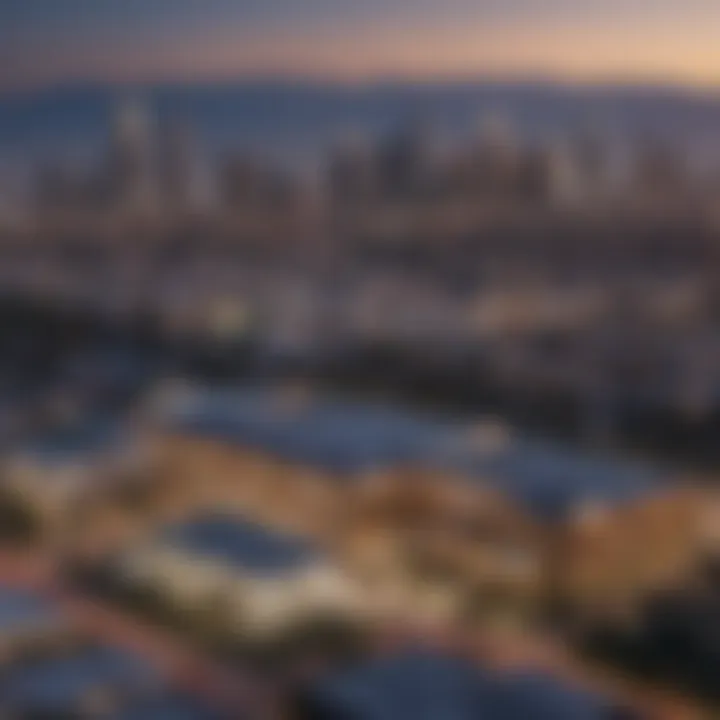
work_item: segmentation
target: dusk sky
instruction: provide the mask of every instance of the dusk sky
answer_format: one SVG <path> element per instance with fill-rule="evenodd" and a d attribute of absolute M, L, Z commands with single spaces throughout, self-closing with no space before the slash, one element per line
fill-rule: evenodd
<path fill-rule="evenodd" d="M 713 0 L 387 0 L 0 0 L 0 87 L 27 87 L 87 81 L 177 81 L 222 80 L 251 75 L 308 76 L 338 80 L 359 80 L 395 77 L 414 79 L 483 76 L 547 77 L 565 80 L 652 81 L 709 85 L 720 84 L 720 2 Z"/>

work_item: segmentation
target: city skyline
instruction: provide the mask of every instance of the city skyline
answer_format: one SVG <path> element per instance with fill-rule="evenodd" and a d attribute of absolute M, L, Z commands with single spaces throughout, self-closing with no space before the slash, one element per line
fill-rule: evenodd
<path fill-rule="evenodd" d="M 450 0 L 441 5 L 427 0 L 374 0 L 360 4 L 344 0 L 282 0 L 239 2 L 232 0 L 126 0 L 120 3 L 103 0 L 26 0 L 22 3 L 0 2 L 0 90 L 33 88 L 85 82 L 210 82 L 269 76 L 341 82 L 362 82 L 388 79 L 437 80 L 482 77 L 545 79 L 564 82 L 642 82 L 714 87 L 720 84 L 720 50 L 714 41 L 715 30 L 720 24 L 720 6 L 711 7 L 705 0 L 690 0 L 681 6 L 668 0 L 595 1 L 539 0 L 484 1 Z"/>

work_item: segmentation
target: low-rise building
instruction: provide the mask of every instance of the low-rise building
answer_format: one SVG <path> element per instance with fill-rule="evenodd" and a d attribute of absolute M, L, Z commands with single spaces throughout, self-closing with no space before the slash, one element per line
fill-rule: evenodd
<path fill-rule="evenodd" d="M 607 720 L 635 717 L 629 709 L 620 714 L 607 699 L 564 684 L 556 679 L 531 672 L 497 673 L 481 670 L 463 659 L 428 651 L 413 651 L 369 662 L 364 665 L 331 673 L 303 690 L 296 704 L 294 717 L 298 720 L 334 720 L 338 718 L 352 718 L 356 720 L 436 720 L 441 717 L 457 720 L 474 720 L 481 718 L 512 720 Z"/>
<path fill-rule="evenodd" d="M 55 608 L 36 595 L 3 585 L 0 589 L 0 655 L 3 662 L 8 662 L 28 649 L 36 649 L 62 641 L 71 636 L 75 632 L 71 622 Z"/>
<path fill-rule="evenodd" d="M 145 482 L 152 467 L 152 448 L 137 434 L 112 424 L 92 423 L 86 426 L 45 434 L 9 453 L 2 459 L 0 489 L 4 502 L 19 505 L 36 517 L 42 530 L 54 530 L 72 526 L 82 511 L 88 507 L 110 500 L 121 490 Z"/>
<path fill-rule="evenodd" d="M 219 720 L 218 716 L 198 699 L 176 691 L 164 674 L 144 659 L 112 646 L 99 643 L 81 631 L 80 627 L 54 601 L 45 599 L 34 592 L 5 586 L 0 589 L 0 646 L 2 670 L 0 674 L 0 716 L 11 718 L 106 718 L 134 720 L 168 718 L 187 720 Z"/>
<path fill-rule="evenodd" d="M 707 515 L 716 504 L 708 489 L 688 487 L 670 472 L 635 461 L 597 455 L 553 442 L 521 436 L 495 423 L 458 421 L 371 404 L 255 387 L 232 391 L 190 389 L 165 408 L 166 456 L 190 485 L 235 487 L 231 495 L 249 516 L 282 525 L 291 516 L 318 539 L 338 549 L 354 572 L 377 569 L 395 593 L 401 577 L 443 578 L 442 589 L 465 593 L 517 599 L 536 608 L 551 603 L 572 606 L 624 604 L 684 573 L 707 540 Z M 422 594 L 416 591 L 401 594 L 410 605 Z"/>
<path fill-rule="evenodd" d="M 304 540 L 219 511 L 169 528 L 121 554 L 116 560 L 115 571 L 121 582 L 131 587 L 152 589 L 161 594 L 169 604 L 189 611 L 218 610 L 217 620 L 239 638 L 261 639 L 280 635 L 306 622 L 332 617 L 356 620 L 363 609 L 361 590 L 320 550 Z"/>

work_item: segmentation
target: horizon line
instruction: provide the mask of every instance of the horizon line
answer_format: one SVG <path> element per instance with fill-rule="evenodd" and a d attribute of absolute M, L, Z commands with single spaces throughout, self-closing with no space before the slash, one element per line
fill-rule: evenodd
<path fill-rule="evenodd" d="M 432 87 L 474 85 L 532 86 L 571 92 L 613 90 L 618 91 L 663 92 L 709 99 L 720 99 L 720 82 L 694 82 L 678 77 L 662 77 L 655 75 L 594 75 L 579 77 L 548 73 L 499 72 L 443 73 L 423 77 L 410 74 L 392 73 L 343 77 L 319 73 L 294 73 L 286 71 L 244 72 L 202 77 L 164 76 L 141 78 L 124 77 L 106 78 L 70 78 L 59 80 L 35 81 L 0 86 L 0 98 L 49 94 L 55 92 L 133 90 L 228 88 L 235 86 L 268 85 L 339 90 L 368 90 L 399 87 Z"/>

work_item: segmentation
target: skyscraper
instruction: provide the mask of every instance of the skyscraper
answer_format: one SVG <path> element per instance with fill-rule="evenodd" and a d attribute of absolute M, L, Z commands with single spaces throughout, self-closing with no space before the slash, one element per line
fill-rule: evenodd
<path fill-rule="evenodd" d="M 369 139 L 357 134 L 347 134 L 334 149 L 331 157 L 328 171 L 330 188 L 334 205 L 343 207 L 356 205 L 361 202 L 367 202 L 377 191 L 377 174 L 375 165 L 374 148 Z"/>
<path fill-rule="evenodd" d="M 188 124 L 174 121 L 168 123 L 159 137 L 158 179 L 165 209 L 172 214 L 185 213 L 195 208 L 197 196 L 197 181 L 198 159 L 192 131 Z"/>
<path fill-rule="evenodd" d="M 145 214 L 156 209 L 158 202 L 158 181 L 153 139 L 153 119 L 146 105 L 136 97 L 124 100 L 119 106 L 114 120 L 110 156 L 110 183 L 113 202 L 119 211 L 130 214 Z"/>
<path fill-rule="evenodd" d="M 416 197 L 428 188 L 432 174 L 432 160 L 429 152 L 431 141 L 429 130 L 424 124 L 412 123 L 402 127 L 384 139 L 378 150 L 377 161 L 380 189 L 386 198 L 401 199 Z"/>
<path fill-rule="evenodd" d="M 522 151 L 520 139 L 511 118 L 502 113 L 492 112 L 483 116 L 480 120 L 476 139 L 471 154 L 470 165 L 471 182 L 478 197 L 485 199 L 507 199 L 516 193 L 522 161 Z"/>

